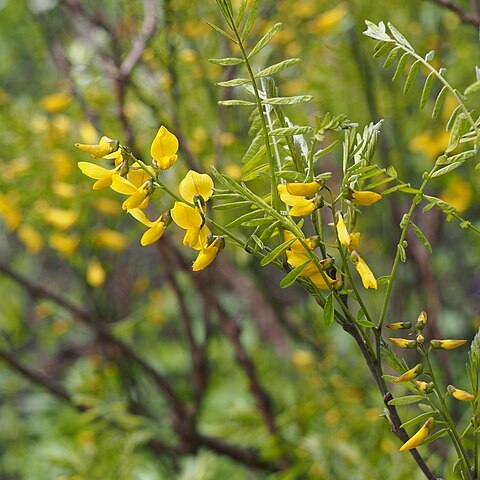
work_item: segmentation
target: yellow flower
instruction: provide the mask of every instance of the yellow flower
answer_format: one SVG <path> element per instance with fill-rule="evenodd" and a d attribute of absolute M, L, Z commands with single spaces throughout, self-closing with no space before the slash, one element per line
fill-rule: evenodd
<path fill-rule="evenodd" d="M 100 141 L 99 144 L 91 145 L 76 143 L 75 147 L 81 150 L 91 154 L 94 158 L 102 158 L 117 151 L 119 148 L 119 142 L 111 139 L 105 136 L 103 136 Z"/>
<path fill-rule="evenodd" d="M 105 228 L 99 230 L 95 233 L 95 237 L 94 242 L 95 246 L 99 248 L 105 248 L 114 251 L 119 251 L 123 250 L 127 247 L 128 243 L 127 237 L 123 234 L 114 230 Z"/>
<path fill-rule="evenodd" d="M 122 207 L 124 210 L 128 210 L 136 208 L 140 208 L 142 209 L 146 207 L 153 192 L 153 180 L 150 178 L 146 181 L 140 187 L 136 187 L 133 183 L 123 177 L 116 174 L 112 176 L 112 181 L 111 188 L 115 191 L 129 196 L 129 198 L 123 202 Z"/>
<path fill-rule="evenodd" d="M 156 136 L 151 145 L 151 155 L 160 169 L 164 170 L 169 168 L 174 164 L 177 159 L 177 152 L 179 147 L 179 143 L 177 137 L 166 129 L 164 126 L 161 126 Z"/>
<path fill-rule="evenodd" d="M 92 287 L 99 287 L 105 282 L 106 278 L 106 274 L 104 269 L 99 261 L 94 259 L 89 262 L 87 267 L 86 276 L 87 283 Z"/>
<path fill-rule="evenodd" d="M 337 214 L 337 219 L 336 228 L 338 237 L 341 244 L 347 247 L 349 246 L 351 242 L 351 238 L 346 226 L 345 222 L 344 222 L 342 214 L 339 212 Z"/>
<path fill-rule="evenodd" d="M 311 182 L 305 183 L 286 183 L 286 190 L 290 195 L 310 197 L 315 195 L 321 187 L 321 184 L 315 181 Z"/>
<path fill-rule="evenodd" d="M 194 199 L 199 195 L 205 203 L 208 200 L 212 194 L 214 185 L 210 176 L 206 174 L 201 174 L 189 169 L 184 179 L 179 183 L 179 192 L 183 199 L 190 203 L 194 203 Z"/>
<path fill-rule="evenodd" d="M 429 382 L 429 383 L 422 381 L 415 380 L 415 383 L 420 391 L 421 392 L 424 394 L 432 393 L 434 386 L 433 382 Z"/>
<path fill-rule="evenodd" d="M 71 95 L 65 92 L 60 93 L 52 94 L 45 96 L 41 99 L 40 105 L 43 110 L 48 113 L 55 113 L 60 111 L 64 109 L 68 105 L 72 98 Z"/>
<path fill-rule="evenodd" d="M 277 186 L 277 187 L 281 200 L 287 205 L 291 207 L 289 214 L 292 216 L 303 216 L 308 215 L 314 211 L 317 207 L 314 197 L 313 199 L 307 199 L 302 196 L 298 196 L 292 195 L 287 191 L 286 185 L 281 184 Z"/>
<path fill-rule="evenodd" d="M 417 365 L 400 376 L 394 379 L 393 382 L 396 383 L 403 383 L 408 382 L 413 380 L 422 373 L 423 373 L 423 365 L 421 364 L 417 364 Z"/>
<path fill-rule="evenodd" d="M 55 234 L 50 237 L 50 243 L 51 247 L 58 251 L 60 255 L 64 257 L 68 257 L 74 253 L 80 242 L 80 237 L 76 234 L 71 235 L 59 234 Z"/>
<path fill-rule="evenodd" d="M 458 400 L 463 401 L 471 401 L 475 399 L 474 395 L 466 391 L 459 389 L 458 389 L 452 385 L 448 385 L 447 388 L 448 393 L 453 397 Z"/>
<path fill-rule="evenodd" d="M 176 202 L 171 212 L 172 219 L 178 226 L 186 230 L 186 232 L 183 240 L 183 244 L 200 251 L 207 242 L 207 238 L 210 232 L 208 228 L 204 223 L 204 220 L 202 216 L 197 210 L 182 202 Z"/>
<path fill-rule="evenodd" d="M 358 250 L 361 234 L 360 232 L 356 232 L 354 233 L 350 233 L 350 244 L 348 247 L 349 251 Z"/>
<path fill-rule="evenodd" d="M 393 323 L 390 323 L 385 326 L 388 328 L 394 330 L 400 330 L 409 329 L 412 327 L 412 323 L 410 322 L 397 322 Z"/>
<path fill-rule="evenodd" d="M 326 11 L 320 15 L 310 24 L 309 29 L 310 32 L 315 34 L 320 33 L 325 33 L 331 30 L 341 22 L 348 12 L 347 6 L 342 2 L 335 7 Z"/>
<path fill-rule="evenodd" d="M 217 237 L 208 245 L 204 248 L 201 249 L 196 259 L 193 264 L 192 269 L 194 271 L 198 271 L 202 270 L 212 263 L 221 249 L 223 249 L 225 244 L 223 237 Z"/>
<path fill-rule="evenodd" d="M 362 280 L 363 286 L 368 289 L 369 288 L 377 289 L 377 282 L 372 272 L 364 260 L 360 256 L 356 251 L 353 251 L 351 255 L 351 259 L 354 265 Z"/>
<path fill-rule="evenodd" d="M 299 266 L 310 260 L 310 262 L 302 272 L 301 276 L 308 278 L 320 289 L 329 289 L 328 285 L 325 281 L 324 277 L 313 260 L 311 258 L 307 251 L 300 241 L 298 239 L 286 250 L 287 262 L 294 268 Z M 305 243 L 310 250 L 314 249 L 316 245 L 314 239 L 304 239 Z M 289 240 L 295 237 L 293 233 L 289 231 L 284 231 L 284 236 L 285 240 Z M 336 282 L 325 273 L 325 277 L 331 285 Z M 320 261 L 321 263 L 326 261 Z"/>
<path fill-rule="evenodd" d="M 419 315 L 417 319 L 416 328 L 417 330 L 422 331 L 424 328 L 427 322 L 428 318 L 427 312 L 424 310 L 422 310 Z"/>
<path fill-rule="evenodd" d="M 463 340 L 445 339 L 444 340 L 432 339 L 430 342 L 430 346 L 435 349 L 451 350 L 459 347 L 462 346 L 467 343 L 467 340 Z"/>
<path fill-rule="evenodd" d="M 106 188 L 111 186 L 112 182 L 112 176 L 116 174 L 120 169 L 122 165 L 120 164 L 113 169 L 107 169 L 95 164 L 88 162 L 78 162 L 78 166 L 84 175 L 97 180 L 93 185 L 92 189 L 96 190 Z"/>
<path fill-rule="evenodd" d="M 417 340 L 399 338 L 393 337 L 391 337 L 387 339 L 392 342 L 392 343 L 401 348 L 410 349 L 415 349 L 417 345 Z"/>
<path fill-rule="evenodd" d="M 67 230 L 71 228 L 77 222 L 79 215 L 79 211 L 66 210 L 58 208 L 50 208 L 44 213 L 44 217 L 47 222 L 56 228 L 60 230 Z"/>
<path fill-rule="evenodd" d="M 362 206 L 369 206 L 377 202 L 382 199 L 382 195 L 372 191 L 358 191 L 352 190 L 351 195 L 351 199 L 354 204 Z"/>
<path fill-rule="evenodd" d="M 417 432 L 416 434 L 411 437 L 408 441 L 403 444 L 399 451 L 405 451 L 413 449 L 419 446 L 423 443 L 430 432 L 434 427 L 435 423 L 434 418 L 431 416 Z"/>
<path fill-rule="evenodd" d="M 474 194 L 473 192 L 472 185 L 468 182 L 459 177 L 451 178 L 445 191 L 440 196 L 441 199 L 455 207 L 458 213 L 461 214 L 469 208 L 472 203 Z"/>
<path fill-rule="evenodd" d="M 37 253 L 43 248 L 44 242 L 43 238 L 39 232 L 31 226 L 27 224 L 23 224 L 18 227 L 17 234 L 19 239 L 26 247 L 31 253 Z"/>
<path fill-rule="evenodd" d="M 143 211 L 137 208 L 128 210 L 129 215 L 130 214 L 137 220 L 149 228 L 142 236 L 140 242 L 142 246 L 146 246 L 154 243 L 161 238 L 171 220 L 171 219 L 168 213 L 161 214 L 158 219 L 154 221 L 148 219 Z"/>

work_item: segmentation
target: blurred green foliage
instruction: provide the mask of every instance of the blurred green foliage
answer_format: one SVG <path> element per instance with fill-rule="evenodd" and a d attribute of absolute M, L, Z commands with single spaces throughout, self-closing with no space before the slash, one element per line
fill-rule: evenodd
<path fill-rule="evenodd" d="M 234 460 L 200 443 L 196 449 L 163 454 L 151 444 L 154 438 L 173 448 L 177 442 L 168 403 L 140 368 L 102 340 L 102 336 L 52 299 L 38 298 L 7 275 L 1 277 L 0 348 L 23 365 L 64 386 L 75 403 L 86 408 L 80 412 L 23 375 L 7 360 L 0 370 L 0 478 L 25 480 L 166 479 L 297 479 L 422 478 L 410 456 L 396 452 L 399 447 L 382 416 L 382 404 L 351 341 L 342 337 L 338 327 L 326 328 L 316 308 L 299 289 L 280 293 L 276 273 L 260 271 L 242 251 L 223 251 L 244 283 L 228 285 L 216 267 L 216 294 L 231 318 L 242 326 L 241 341 L 256 367 L 259 379 L 271 397 L 281 441 L 268 432 L 234 348 L 212 313 L 204 312 L 204 299 L 195 281 L 151 247 L 143 249 L 137 242 L 143 230 L 121 211 L 120 200 L 112 191 L 91 192 L 91 184 L 75 166 L 83 157 L 71 147 L 77 141 L 95 144 L 101 134 L 120 139 L 145 157 L 160 123 L 179 134 L 181 145 L 179 168 L 165 175 L 180 179 L 189 167 L 215 165 L 238 179 L 239 161 L 249 143 L 247 115 L 241 110 L 218 107 L 216 101 L 229 97 L 213 83 L 226 80 L 224 70 L 207 62 L 210 57 L 234 56 L 229 46 L 205 24 L 218 18 L 215 2 L 163 1 L 156 6 L 158 27 L 124 86 L 117 83 L 115 73 L 142 27 L 144 5 L 139 0 L 93 1 L 4 0 L 0 2 L 0 261 L 33 282 L 61 294 L 88 312 L 169 378 L 182 401 L 193 403 L 190 350 L 182 324 L 182 301 L 176 289 L 182 290 L 196 340 L 203 340 L 205 316 L 211 324 L 207 352 L 211 373 L 196 421 L 199 431 L 242 447 L 256 447 L 265 461 L 277 460 L 287 453 L 293 462 L 283 473 L 269 474 Z M 444 148 L 446 111 L 439 120 L 430 120 L 431 107 L 419 112 L 419 84 L 403 97 L 401 88 L 371 55 L 372 43 L 361 36 L 365 19 L 392 21 L 414 44 L 419 52 L 437 51 L 437 61 L 460 91 L 474 81 L 474 67 L 478 59 L 478 31 L 433 2 L 288 0 L 263 1 L 252 38 L 257 38 L 278 20 L 285 25 L 272 44 L 257 57 L 258 67 L 291 56 L 302 57 L 302 64 L 281 76 L 280 91 L 287 95 L 309 93 L 315 96 L 312 106 L 290 110 L 296 122 L 306 122 L 316 113 L 343 113 L 361 125 L 384 118 L 379 155 L 382 166 L 394 165 L 402 179 L 415 180 Z M 422 307 L 435 310 L 436 328 L 446 336 L 469 338 L 479 324 L 480 250 L 473 233 L 461 230 L 455 222 L 444 224 L 441 214 L 432 211 L 417 218 L 435 248 L 432 258 L 412 249 L 413 264 L 403 267 L 388 321 L 413 320 Z M 387 272 L 394 254 L 398 222 L 410 199 L 393 201 L 375 220 L 360 219 L 375 272 Z M 434 182 L 429 193 L 443 197 L 469 219 L 477 219 L 479 183 L 473 166 L 464 166 L 456 174 Z M 428 464 L 446 479 L 451 477 L 452 453 L 433 448 Z M 454 351 L 449 368 L 461 386 L 465 355 Z M 334 152 L 325 159 L 324 169 L 340 174 L 339 155 Z M 268 326 L 265 312 L 286 318 L 288 329 Z M 180 233 L 171 231 L 168 249 L 180 243 Z M 105 24 L 115 33 L 115 42 L 105 28 Z M 315 338 L 313 346 L 301 338 Z M 401 410 L 408 419 L 409 406 Z"/>

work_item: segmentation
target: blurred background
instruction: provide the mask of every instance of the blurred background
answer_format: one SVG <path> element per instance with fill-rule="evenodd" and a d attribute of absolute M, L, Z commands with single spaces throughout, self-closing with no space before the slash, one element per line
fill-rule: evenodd
<path fill-rule="evenodd" d="M 423 478 L 409 455 L 398 453 L 399 444 L 382 415 L 382 401 L 354 344 L 337 325 L 325 327 L 320 308 L 299 288 L 279 289 L 280 274 L 238 249 L 227 248 L 207 271 L 191 275 L 192 252 L 182 247 L 180 229 L 170 228 L 158 244 L 144 248 L 138 242 L 145 228 L 121 211 L 122 198 L 110 190 L 91 191 L 92 181 L 82 175 L 75 163 L 90 159 L 72 146 L 76 142 L 96 144 L 102 134 L 119 140 L 146 161 L 156 132 L 162 123 L 180 138 L 179 162 L 165 174 L 165 181 L 174 187 L 190 168 L 208 173 L 211 164 L 236 179 L 241 178 L 241 158 L 250 143 L 248 109 L 219 107 L 216 102 L 233 96 L 213 84 L 239 76 L 240 72 L 210 64 L 208 58 L 234 56 L 229 43 L 206 24 L 221 22 L 215 2 L 176 0 L 26 0 L 0 0 L 0 476 L 1 480 L 188 479 L 326 479 Z M 381 1 L 262 0 L 249 46 L 277 21 L 285 26 L 255 60 L 256 69 L 290 57 L 302 57 L 302 64 L 277 76 L 281 95 L 312 94 L 315 100 L 305 106 L 288 107 L 288 114 L 297 124 L 312 124 L 314 114 L 344 114 L 362 126 L 384 119 L 377 159 L 381 167 L 394 166 L 401 178 L 415 186 L 449 142 L 444 126 L 454 106 L 447 101 L 440 118 L 431 120 L 432 103 L 418 109 L 423 75 L 405 97 L 402 80 L 391 82 L 392 71 L 382 70 L 383 59 L 372 59 L 374 42 L 363 36 L 364 20 L 393 22 L 422 56 L 435 49 L 435 65 L 447 67 L 447 77 L 460 92 L 475 80 L 475 65 L 479 63 L 477 2 L 458 0 L 456 12 L 440 1 Z M 431 256 L 415 238 L 408 238 L 408 263 L 400 267 L 387 321 L 414 321 L 422 308 L 429 310 L 428 336 L 472 339 L 480 323 L 480 243 L 477 236 L 436 209 L 420 213 L 413 220 L 424 231 L 434 250 Z M 390 272 L 400 231 L 398 225 L 412 198 L 406 194 L 390 195 L 359 218 L 364 254 L 377 277 Z M 477 222 L 480 207 L 478 173 L 468 161 L 463 167 L 430 183 L 428 193 L 453 204 L 461 216 Z M 466 348 L 436 358 L 447 382 L 465 386 Z M 433 470 L 447 480 L 456 457 L 437 441 L 426 457 Z M 320 169 L 341 175 L 340 149 L 322 158 Z M 364 296 L 379 313 L 385 286 Z M 403 420 L 416 415 L 415 407 L 401 407 Z M 156 197 L 156 209 L 169 208 L 169 199 Z M 227 219 L 223 211 L 213 211 L 220 221 Z M 407 360 L 415 364 L 415 351 Z"/>

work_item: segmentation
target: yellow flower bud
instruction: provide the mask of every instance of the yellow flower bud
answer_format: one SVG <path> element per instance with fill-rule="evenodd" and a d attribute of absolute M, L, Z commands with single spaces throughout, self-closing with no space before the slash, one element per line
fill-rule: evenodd
<path fill-rule="evenodd" d="M 391 323 L 386 325 L 387 328 L 394 330 L 402 330 L 409 329 L 412 327 L 412 323 L 410 322 L 394 322 L 396 323 Z"/>
<path fill-rule="evenodd" d="M 394 379 L 393 382 L 396 383 L 403 383 L 408 382 L 413 380 L 422 373 L 423 373 L 423 365 L 421 364 L 417 364 L 417 365 L 400 376 Z"/>
<path fill-rule="evenodd" d="M 423 394 L 427 394 L 433 391 L 434 384 L 431 382 L 427 383 L 427 382 L 415 380 L 415 382 L 418 388 Z"/>
<path fill-rule="evenodd" d="M 342 215 L 339 211 L 337 214 L 337 219 L 336 228 L 338 237 L 341 244 L 347 247 L 350 245 L 351 241 L 350 235 L 348 231 Z"/>
<path fill-rule="evenodd" d="M 417 432 L 416 434 L 411 437 L 408 441 L 403 444 L 399 451 L 407 451 L 415 448 L 419 446 L 423 443 L 430 432 L 434 427 L 435 423 L 434 418 L 431 416 Z"/>
<path fill-rule="evenodd" d="M 89 262 L 87 267 L 86 278 L 89 285 L 94 288 L 101 286 L 105 282 L 106 278 L 106 274 L 104 269 L 99 261 L 94 259 Z"/>
<path fill-rule="evenodd" d="M 414 340 L 410 339 L 396 338 L 392 337 L 387 339 L 397 346 L 401 348 L 408 349 L 415 349 L 417 346 L 417 342 Z"/>
<path fill-rule="evenodd" d="M 318 203 L 315 198 L 307 199 L 301 196 L 292 195 L 286 190 L 286 185 L 281 184 L 277 186 L 277 187 L 281 200 L 287 205 L 291 207 L 289 214 L 292 216 L 305 216 L 310 214 L 319 207 Z"/>
<path fill-rule="evenodd" d="M 416 329 L 422 331 L 424 328 L 428 318 L 427 313 L 425 310 L 422 310 L 417 319 Z"/>
<path fill-rule="evenodd" d="M 321 187 L 321 184 L 315 181 L 307 183 L 286 183 L 286 191 L 290 194 L 296 196 L 310 197 L 315 195 Z"/>
<path fill-rule="evenodd" d="M 433 339 L 430 342 L 430 346 L 435 349 L 451 350 L 459 347 L 462 346 L 467 343 L 467 340 L 463 340 L 447 339 L 443 340 Z"/>
<path fill-rule="evenodd" d="M 351 193 L 351 199 L 354 204 L 361 206 L 369 206 L 377 202 L 382 199 L 382 195 L 372 191 L 357 191 L 353 190 Z"/>
<path fill-rule="evenodd" d="M 99 144 L 91 145 L 76 143 L 75 146 L 78 149 L 90 153 L 93 157 L 97 158 L 101 158 L 114 152 L 118 150 L 119 146 L 119 142 L 117 141 L 111 140 L 107 137 L 103 137 Z"/>
<path fill-rule="evenodd" d="M 377 289 L 377 282 L 373 273 L 369 267 L 356 251 L 352 251 L 351 258 L 354 265 L 362 280 L 363 286 L 368 289 L 369 288 Z"/>
<path fill-rule="evenodd" d="M 459 389 L 458 389 L 452 385 L 448 385 L 447 388 L 447 392 L 454 398 L 461 401 L 471 401 L 475 399 L 474 395 L 466 391 Z"/>

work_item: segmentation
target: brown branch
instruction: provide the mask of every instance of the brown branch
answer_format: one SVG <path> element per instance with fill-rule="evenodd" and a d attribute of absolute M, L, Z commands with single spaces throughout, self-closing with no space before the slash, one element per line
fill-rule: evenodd
<path fill-rule="evenodd" d="M 71 313 L 78 320 L 93 328 L 101 339 L 107 342 L 117 350 L 136 364 L 146 373 L 150 376 L 155 383 L 165 395 L 177 416 L 181 418 L 185 416 L 185 408 L 177 396 L 168 378 L 159 372 L 142 358 L 129 346 L 117 338 L 107 330 L 99 318 L 92 317 L 89 313 L 74 304 L 62 296 L 40 285 L 34 283 L 14 271 L 2 262 L 0 262 L 0 272 L 12 279 L 20 285 L 34 298 L 48 298 Z"/>
<path fill-rule="evenodd" d="M 154 35 L 156 31 L 156 22 L 157 18 L 154 0 L 143 0 L 144 10 L 144 17 L 142 25 L 141 32 L 137 37 L 134 42 L 132 49 L 123 61 L 119 69 L 120 75 L 124 78 L 128 77 L 140 59 L 149 41 Z"/>
<path fill-rule="evenodd" d="M 470 24 L 480 28 L 480 15 L 477 10 L 474 10 L 474 13 L 470 13 L 454 2 L 450 0 L 429 0 L 436 4 L 453 12 L 458 16 L 462 23 Z"/>

